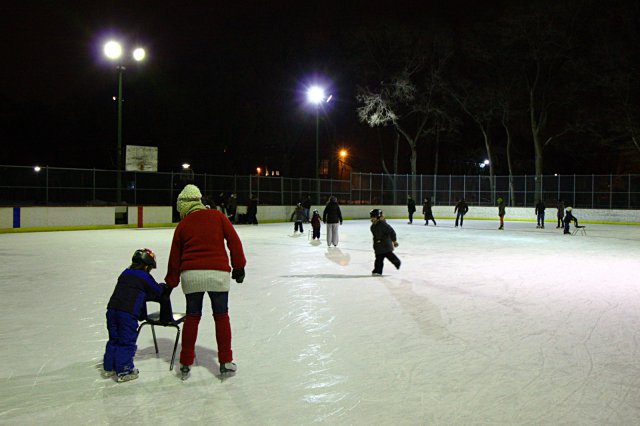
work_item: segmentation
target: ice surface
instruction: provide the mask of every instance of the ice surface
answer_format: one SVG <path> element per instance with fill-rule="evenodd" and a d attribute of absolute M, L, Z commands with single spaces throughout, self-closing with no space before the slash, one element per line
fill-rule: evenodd
<path fill-rule="evenodd" d="M 463 229 L 455 229 L 450 221 L 440 220 L 437 227 L 391 219 L 401 246 L 395 251 L 403 263 L 399 272 L 385 260 L 384 277 L 372 277 L 373 257 L 368 221 L 347 221 L 340 229 L 340 243 L 337 249 L 309 242 L 307 234 L 293 236 L 293 223 L 237 226 L 249 260 L 244 284 L 232 283 L 230 310 L 237 375 L 220 381 L 210 305 L 206 305 L 196 347 L 197 360 L 190 379 L 184 382 L 168 370 L 175 331 L 157 328 L 160 353 L 156 356 L 150 328 L 142 329 L 135 362 L 140 371 L 140 379 L 120 384 L 99 375 L 106 337 L 105 308 L 117 277 L 136 248 L 151 247 L 159 256 L 159 267 L 153 274 L 160 282 L 164 277 L 173 229 L 136 229 L 10 234 L 0 234 L 1 332 L 0 424 L 210 424 L 220 425 L 307 424 L 320 423 L 346 425 L 489 424 L 636 424 L 640 418 L 640 294 L 639 271 L 640 227 L 587 225 L 587 236 L 565 236 L 549 222 L 546 230 L 535 229 L 535 223 L 507 222 L 505 231 L 497 231 L 497 221 L 466 221 Z M 172 295 L 175 311 L 184 311 L 184 298 L 179 288 Z"/>

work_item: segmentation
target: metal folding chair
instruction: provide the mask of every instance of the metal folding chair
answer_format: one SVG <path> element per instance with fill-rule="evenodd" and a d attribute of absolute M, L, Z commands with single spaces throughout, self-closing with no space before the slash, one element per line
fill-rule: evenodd
<path fill-rule="evenodd" d="M 573 230 L 572 235 L 575 235 L 579 233 L 586 236 L 586 226 L 582 225 L 576 225 Z"/>
<path fill-rule="evenodd" d="M 155 312 L 148 315 L 146 320 L 141 323 L 137 331 L 139 336 L 141 330 L 146 324 L 151 326 L 156 354 L 159 354 L 155 330 L 155 326 L 168 327 L 176 328 L 176 336 L 170 366 L 170 370 L 173 369 L 177 348 L 181 330 L 179 325 L 184 322 L 186 315 L 185 313 L 173 313 L 173 321 L 168 322 L 160 320 L 160 312 Z"/>

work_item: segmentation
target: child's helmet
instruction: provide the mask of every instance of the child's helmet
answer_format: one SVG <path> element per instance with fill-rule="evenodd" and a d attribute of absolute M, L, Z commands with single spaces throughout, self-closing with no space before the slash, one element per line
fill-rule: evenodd
<path fill-rule="evenodd" d="M 156 256 L 151 249 L 144 248 L 143 249 L 139 249 L 134 252 L 132 259 L 133 263 L 149 265 L 153 268 L 157 268 L 156 261 Z"/>
<path fill-rule="evenodd" d="M 314 209 L 313 212 L 313 214 L 319 214 L 318 210 L 316 209 Z"/>
<path fill-rule="evenodd" d="M 379 209 L 372 209 L 370 212 L 370 218 L 379 218 L 383 215 L 383 211 Z"/>
<path fill-rule="evenodd" d="M 570 206 L 565 209 L 570 212 L 572 211 L 572 207 Z"/>

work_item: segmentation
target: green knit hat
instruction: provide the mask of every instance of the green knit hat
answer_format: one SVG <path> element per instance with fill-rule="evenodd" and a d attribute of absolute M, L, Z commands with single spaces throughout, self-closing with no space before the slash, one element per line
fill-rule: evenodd
<path fill-rule="evenodd" d="M 191 184 L 187 184 L 178 196 L 177 203 L 177 209 L 180 214 L 180 217 L 183 218 L 188 214 L 194 211 L 203 209 L 207 208 L 201 202 L 202 195 L 198 187 Z"/>

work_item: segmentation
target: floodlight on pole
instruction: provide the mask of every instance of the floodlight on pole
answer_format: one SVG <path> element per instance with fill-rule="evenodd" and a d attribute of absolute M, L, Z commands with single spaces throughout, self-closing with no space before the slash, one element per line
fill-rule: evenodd
<path fill-rule="evenodd" d="M 122 149 L 122 133 L 123 81 L 123 73 L 125 69 L 123 62 L 123 55 L 124 49 L 121 43 L 115 40 L 111 40 L 104 44 L 103 51 L 104 55 L 110 60 L 116 62 L 116 68 L 118 72 L 118 92 L 116 100 L 117 102 L 117 156 L 116 160 L 117 176 L 117 202 L 121 203 L 122 169 L 123 160 Z M 146 53 L 144 49 L 140 47 L 136 47 L 132 52 L 132 56 L 135 61 L 139 62 L 145 59 Z"/>
<path fill-rule="evenodd" d="M 307 101 L 315 106 L 316 110 L 316 137 L 315 168 L 316 190 L 317 203 L 320 203 L 320 192 L 319 169 L 319 112 L 320 104 L 324 102 L 328 102 L 333 96 L 326 97 L 324 88 L 317 85 L 313 85 L 308 88 L 307 93 Z"/>

